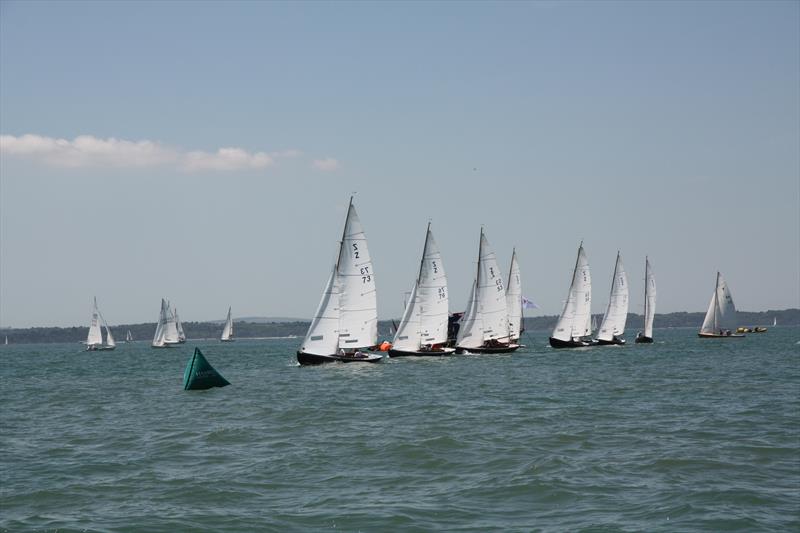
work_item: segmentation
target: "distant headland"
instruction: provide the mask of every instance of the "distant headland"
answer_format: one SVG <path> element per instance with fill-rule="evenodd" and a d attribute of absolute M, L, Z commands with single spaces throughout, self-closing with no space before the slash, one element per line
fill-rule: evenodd
<path fill-rule="evenodd" d="M 301 339 L 307 332 L 310 320 L 306 319 L 275 317 L 248 317 L 235 320 L 237 339 L 297 336 Z M 88 326 L 73 326 L 71 327 L 41 327 L 0 329 L 0 343 L 7 337 L 9 344 L 80 342 L 86 340 Z M 771 326 L 775 318 L 779 326 L 800 325 L 800 309 L 792 309 L 757 312 L 738 311 L 740 326 Z M 705 312 L 675 312 L 664 314 L 656 314 L 655 321 L 655 328 L 701 327 Z M 184 322 L 183 326 L 189 340 L 219 339 L 222 320 L 200 322 Z M 133 339 L 137 341 L 152 341 L 156 323 L 141 323 L 139 324 L 122 324 L 110 327 L 117 339 L 125 339 L 127 330 L 131 332 Z M 550 331 L 555 325 L 558 315 L 525 317 L 524 326 L 527 331 Z M 378 325 L 379 339 L 392 340 L 393 320 L 381 320 Z M 643 326 L 643 316 L 631 312 L 628 316 L 627 332 L 635 332 Z M 602 314 L 596 314 L 598 322 L 602 319 Z M 394 319 L 395 324 L 400 320 Z"/>

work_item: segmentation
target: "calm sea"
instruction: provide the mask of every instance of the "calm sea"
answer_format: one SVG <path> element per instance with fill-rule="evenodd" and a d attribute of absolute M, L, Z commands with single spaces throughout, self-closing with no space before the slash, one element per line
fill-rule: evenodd
<path fill-rule="evenodd" d="M 212 341 L 190 342 L 180 349 L 152 350 L 147 343 L 121 344 L 115 352 L 86 353 L 77 345 L 0 345 L 2 368 L 0 448 L 0 529 L 11 531 L 433 531 L 557 531 L 587 529 L 606 531 L 777 531 L 800 530 L 800 328 L 780 327 L 739 340 L 700 340 L 691 329 L 656 330 L 657 344 L 558 351 L 546 347 L 547 332 L 535 332 L 523 339 L 530 346 L 512 355 L 388 360 L 378 365 L 339 364 L 299 368 L 293 355 L 300 339 L 242 340 L 227 345 Z M 233 385 L 196 393 L 181 390 L 183 369 L 195 345 Z"/>

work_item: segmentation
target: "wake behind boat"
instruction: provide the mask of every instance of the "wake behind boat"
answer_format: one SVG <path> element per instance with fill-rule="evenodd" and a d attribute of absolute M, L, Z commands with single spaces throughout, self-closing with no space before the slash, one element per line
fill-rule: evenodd
<path fill-rule="evenodd" d="M 554 348 L 576 348 L 589 346 L 593 344 L 591 337 L 591 278 L 589 264 L 581 242 L 578 252 L 568 296 L 561 314 L 549 340 L 550 345 Z"/>
<path fill-rule="evenodd" d="M 375 363 L 382 360 L 382 355 L 365 352 L 367 348 L 375 347 L 377 343 L 377 311 L 374 273 L 365 235 L 351 197 L 336 263 L 333 268 L 317 310 L 304 340 L 296 355 L 300 365 L 314 365 L 332 362 L 366 362 Z"/>
<path fill-rule="evenodd" d="M 408 300 L 400 323 L 397 327 L 392 345 L 388 352 L 390 357 L 415 356 L 441 356 L 453 354 L 456 349 L 446 346 L 448 329 L 448 301 L 447 280 L 440 253 L 432 234 L 429 222 L 417 278 Z"/>
<path fill-rule="evenodd" d="M 722 277 L 721 273 L 717 272 L 716 284 L 704 321 L 698 334 L 699 338 L 741 338 L 746 335 L 733 333 L 736 328 L 736 310 L 731 293 L 726 282 Z"/>

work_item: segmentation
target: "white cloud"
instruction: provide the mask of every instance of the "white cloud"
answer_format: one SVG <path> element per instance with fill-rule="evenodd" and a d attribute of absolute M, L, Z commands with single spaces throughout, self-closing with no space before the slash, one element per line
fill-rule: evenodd
<path fill-rule="evenodd" d="M 312 164 L 314 168 L 323 171 L 333 171 L 339 169 L 340 165 L 339 161 L 333 158 L 323 158 L 325 159 L 314 160 Z"/>
<path fill-rule="evenodd" d="M 89 135 L 78 136 L 72 140 L 54 138 L 31 134 L 19 136 L 0 135 L 0 155 L 26 158 L 56 167 L 81 168 L 95 167 L 106 168 L 136 168 L 158 166 L 170 166 L 186 172 L 221 171 L 226 172 L 241 170 L 261 169 L 274 165 L 277 158 L 294 158 L 303 155 L 300 150 L 293 149 L 270 153 L 260 152 L 249 152 L 241 148 L 233 147 L 220 148 L 216 152 L 194 151 L 185 151 L 150 140 L 131 141 L 113 138 L 102 139 Z"/>

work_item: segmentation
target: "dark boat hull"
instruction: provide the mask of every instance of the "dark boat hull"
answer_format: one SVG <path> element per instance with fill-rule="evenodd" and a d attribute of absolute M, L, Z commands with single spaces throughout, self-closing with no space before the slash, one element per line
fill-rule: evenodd
<path fill-rule="evenodd" d="M 490 346 L 484 346 L 476 348 L 456 348 L 456 354 L 462 354 L 468 353 L 471 354 L 493 354 L 510 353 L 515 351 L 519 348 L 519 344 L 508 344 L 510 345 Z"/>
<path fill-rule="evenodd" d="M 647 344 L 652 343 L 654 342 L 652 337 L 648 337 L 641 335 L 643 336 L 637 336 L 635 340 L 635 343 L 643 343 Z"/>
<path fill-rule="evenodd" d="M 391 349 L 388 350 L 389 357 L 421 357 L 425 356 L 430 357 L 439 357 L 453 355 L 456 351 L 450 348 L 449 349 L 437 351 L 407 351 Z"/>
<path fill-rule="evenodd" d="M 622 345 L 626 344 L 626 343 L 625 339 L 616 339 L 609 341 L 604 340 L 600 339 L 597 339 L 596 344 L 599 345 Z"/>
<path fill-rule="evenodd" d="M 350 363 L 355 362 L 377 363 L 382 360 L 382 356 L 373 354 L 363 357 L 332 355 L 323 355 L 311 354 L 299 351 L 298 350 L 297 355 L 298 364 L 303 365 L 317 365 L 336 362 Z"/>
<path fill-rule="evenodd" d="M 565 341 L 551 337 L 550 336 L 549 341 L 551 347 L 560 349 L 563 348 L 576 348 L 587 347 L 592 345 L 592 343 L 588 341 Z"/>
<path fill-rule="evenodd" d="M 111 351 L 115 349 L 115 346 L 97 346 L 91 345 L 93 346 L 87 346 L 86 351 Z"/>

